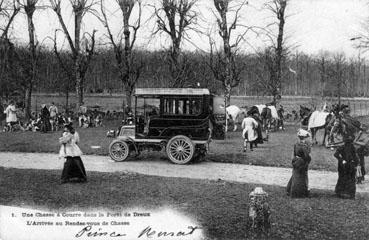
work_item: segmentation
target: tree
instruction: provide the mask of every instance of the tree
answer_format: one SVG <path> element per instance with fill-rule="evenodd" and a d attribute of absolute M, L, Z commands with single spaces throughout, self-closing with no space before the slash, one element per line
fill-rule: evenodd
<path fill-rule="evenodd" d="M 170 38 L 171 44 L 170 48 L 168 50 L 168 64 L 172 80 L 171 85 L 173 87 L 183 87 L 187 81 L 189 69 L 187 59 L 181 52 L 181 45 L 184 40 L 189 40 L 188 35 L 188 31 L 200 32 L 196 29 L 198 14 L 194 9 L 197 0 L 160 0 L 160 7 L 153 5 L 154 11 L 157 21 L 157 28 L 154 32 L 154 34 L 159 34 L 164 33 Z"/>
<path fill-rule="evenodd" d="M 216 11 L 215 15 L 217 19 L 218 33 L 222 41 L 222 46 L 220 49 L 216 49 L 215 42 L 209 35 L 210 53 L 209 65 L 216 80 L 220 81 L 223 84 L 226 106 L 229 104 L 231 95 L 231 90 L 238 85 L 241 79 L 240 75 L 244 68 L 244 66 L 237 60 L 240 42 L 244 39 L 246 32 L 252 28 L 248 28 L 243 34 L 238 34 L 233 43 L 232 42 L 232 33 L 239 25 L 240 16 L 239 14 L 243 6 L 247 4 L 247 0 L 242 2 L 230 0 L 214 0 L 214 4 Z M 234 5 L 238 8 L 234 11 L 234 19 L 229 23 L 229 14 L 233 12 L 233 8 L 229 7 L 232 2 L 237 3 Z"/>
<path fill-rule="evenodd" d="M 321 92 L 320 93 L 323 100 L 325 96 L 325 92 L 327 81 L 327 54 L 321 53 L 317 60 L 318 64 L 319 73 L 320 77 L 320 88 Z"/>
<path fill-rule="evenodd" d="M 38 6 L 37 7 L 38 0 L 23 0 L 19 1 L 21 8 L 23 8 L 27 18 L 27 25 L 29 41 L 28 44 L 27 51 L 24 50 L 25 56 L 21 57 L 18 53 L 18 60 L 22 69 L 23 77 L 24 80 L 22 86 L 23 84 L 25 99 L 25 112 L 27 120 L 31 117 L 31 101 L 32 93 L 36 78 L 37 70 L 37 51 L 38 43 L 36 38 L 35 29 L 33 18 L 35 12 Z"/>
<path fill-rule="evenodd" d="M 75 81 L 76 87 L 76 93 L 78 97 L 77 104 L 76 103 L 77 109 L 83 104 L 83 99 L 84 85 L 85 75 L 91 61 L 95 48 L 95 34 L 96 30 L 93 30 L 92 35 L 86 32 L 81 35 L 81 27 L 83 18 L 88 12 L 95 13 L 93 7 L 95 4 L 95 0 L 69 0 L 73 10 L 74 20 L 74 39 L 72 40 L 71 34 L 70 34 L 62 16 L 61 0 L 49 0 L 51 4 L 51 7 L 57 16 L 63 32 L 68 42 L 70 48 L 71 54 L 71 58 L 73 61 L 73 77 Z M 56 43 L 56 33 L 54 41 Z"/>
<path fill-rule="evenodd" d="M 278 29 L 276 37 L 270 30 L 266 29 L 266 36 L 271 40 L 272 45 L 266 50 L 270 57 L 266 59 L 269 71 L 269 78 L 271 89 L 271 93 L 273 97 L 274 105 L 281 95 L 282 83 L 282 65 L 286 58 L 287 53 L 288 55 L 287 49 L 284 43 L 284 28 L 286 19 L 285 12 L 286 8 L 288 4 L 289 0 L 273 0 L 266 3 L 266 8 L 272 12 L 276 17 L 276 21 L 268 25 L 268 27 L 272 27 L 273 25 L 277 25 Z"/>
<path fill-rule="evenodd" d="M 4 0 L 0 0 L 0 18 L 1 22 L 0 27 L 0 97 L 4 96 L 8 99 L 11 93 L 18 88 L 16 83 L 14 75 L 15 71 L 14 65 L 15 57 L 15 50 L 14 45 L 11 41 L 9 37 L 9 30 L 11 27 L 17 14 L 20 12 L 20 7 L 17 0 L 10 1 Z"/>
<path fill-rule="evenodd" d="M 62 52 L 58 51 L 58 49 L 56 39 L 56 31 L 53 40 L 52 38 L 54 45 L 53 43 L 53 47 L 54 53 L 57 58 L 58 62 L 60 66 L 63 70 L 65 74 L 65 81 L 63 81 L 61 85 L 62 91 L 64 91 L 65 97 L 65 112 L 69 112 L 69 95 L 72 89 L 74 77 L 73 67 L 73 63 L 72 58 L 68 57 L 68 53 L 64 51 Z"/>
<path fill-rule="evenodd" d="M 234 42 L 231 44 L 232 35 L 233 31 L 239 26 L 240 12 L 244 5 L 248 4 L 247 1 L 217 0 L 213 0 L 216 11 L 215 14 L 217 19 L 218 33 L 222 41 L 222 49 L 214 54 L 215 42 L 209 35 L 210 53 L 209 65 L 216 80 L 221 82 L 224 90 L 225 108 L 230 104 L 231 91 L 234 87 L 238 86 L 241 79 L 240 75 L 244 68 L 244 65 L 237 60 L 239 43 L 243 40 L 245 35 L 251 28 L 247 28 L 242 34 L 237 35 Z M 233 20 L 229 23 L 229 14 L 233 12 L 234 7 L 236 7 Z M 228 126 L 228 123 L 226 119 L 226 130 Z M 235 6 L 230 6 L 231 3 L 235 3 Z"/>
<path fill-rule="evenodd" d="M 333 63 L 334 65 L 331 70 L 331 76 L 334 76 L 335 84 L 337 88 L 338 103 L 340 107 L 341 103 L 342 89 L 345 84 L 344 76 L 346 59 L 345 58 L 343 54 L 337 54 L 334 56 Z"/>
<path fill-rule="evenodd" d="M 122 82 L 126 96 L 126 102 L 129 109 L 131 109 L 132 105 L 131 101 L 134 89 L 138 80 L 140 76 L 141 70 L 143 66 L 142 64 L 138 64 L 133 50 L 135 43 L 138 29 L 140 28 L 141 22 L 141 0 L 116 0 L 117 3 L 121 12 L 123 23 L 122 25 L 123 31 L 119 31 L 124 34 L 118 34 L 117 41 L 114 37 L 112 31 L 109 25 L 108 19 L 104 5 L 104 1 L 101 0 L 100 4 L 101 6 L 102 18 L 100 18 L 103 24 L 107 31 L 107 36 L 113 48 L 115 55 L 116 67 L 119 73 L 119 77 Z M 132 11 L 136 5 L 139 12 L 135 24 L 133 25 L 130 24 L 130 20 Z"/>

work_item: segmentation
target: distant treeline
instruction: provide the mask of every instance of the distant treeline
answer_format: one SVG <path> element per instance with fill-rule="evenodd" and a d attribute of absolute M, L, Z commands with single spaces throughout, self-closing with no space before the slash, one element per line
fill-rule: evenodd
<path fill-rule="evenodd" d="M 316 96 L 337 96 L 339 82 L 341 82 L 341 96 L 352 97 L 356 96 L 369 97 L 368 80 L 369 65 L 361 58 L 346 59 L 344 56 L 325 53 L 318 56 L 313 56 L 302 53 L 296 53 L 289 56 L 284 62 L 282 87 L 281 91 L 283 95 Z M 101 48 L 94 57 L 88 70 L 85 83 L 85 93 L 118 93 L 123 92 L 122 84 L 119 79 L 113 51 Z M 271 95 L 267 91 L 267 87 L 269 76 L 267 61 L 264 61 L 266 52 L 262 52 L 258 54 L 239 54 L 236 60 L 242 62 L 244 69 L 241 75 L 242 79 L 238 87 L 233 89 L 233 95 Z M 43 49 L 39 52 L 38 63 L 37 81 L 34 87 L 35 92 L 62 93 L 66 91 L 66 83 L 70 84 L 70 92 L 75 91 L 74 85 L 68 78 L 52 50 Z M 167 87 L 170 77 L 167 61 L 167 53 L 163 51 L 143 51 L 137 50 L 136 57 L 143 66 L 137 87 Z M 209 61 L 209 54 L 198 51 L 196 52 L 185 52 L 183 56 L 190 70 L 185 86 L 194 87 L 199 83 L 201 87 L 205 87 L 217 94 L 222 94 L 222 84 L 214 79 L 212 72 L 208 65 Z M 6 78 L 0 78 L 0 85 L 5 86 L 9 84 L 16 85 L 17 78 L 10 80 Z M 66 53 L 62 53 L 62 57 L 68 66 L 70 60 Z M 8 94 L 3 87 L 2 95 L 12 94 L 13 90 Z"/>

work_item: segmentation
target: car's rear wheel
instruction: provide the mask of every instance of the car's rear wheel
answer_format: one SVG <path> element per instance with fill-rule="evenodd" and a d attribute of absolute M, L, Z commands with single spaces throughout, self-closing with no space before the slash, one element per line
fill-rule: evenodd
<path fill-rule="evenodd" d="M 129 155 L 129 145 L 124 141 L 115 141 L 111 143 L 109 147 L 109 154 L 111 158 L 115 161 L 120 162 L 126 160 Z"/>
<path fill-rule="evenodd" d="M 194 145 L 191 140 L 187 137 L 185 136 L 179 135 L 170 139 L 166 147 L 166 152 L 169 158 L 173 163 L 178 164 L 185 164 L 191 161 L 193 157 L 194 153 Z"/>

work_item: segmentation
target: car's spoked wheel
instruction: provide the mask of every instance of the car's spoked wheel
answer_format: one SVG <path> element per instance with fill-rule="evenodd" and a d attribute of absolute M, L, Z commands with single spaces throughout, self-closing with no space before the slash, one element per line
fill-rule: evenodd
<path fill-rule="evenodd" d="M 173 163 L 180 164 L 185 164 L 192 160 L 194 153 L 194 146 L 192 142 L 188 137 L 184 136 L 175 136 L 169 141 L 166 147 L 166 151 L 169 158 Z"/>
<path fill-rule="evenodd" d="M 109 154 L 110 156 L 113 160 L 118 162 L 126 160 L 129 154 L 129 147 L 127 143 L 123 141 L 115 141 L 117 142 L 112 142 L 109 147 Z"/>

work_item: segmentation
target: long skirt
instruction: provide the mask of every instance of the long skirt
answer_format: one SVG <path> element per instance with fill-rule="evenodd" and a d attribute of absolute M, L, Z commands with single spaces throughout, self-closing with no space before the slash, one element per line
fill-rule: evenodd
<path fill-rule="evenodd" d="M 307 170 L 301 170 L 293 169 L 292 177 L 290 179 L 287 186 L 287 194 L 290 196 L 294 198 L 300 198 L 307 197 L 309 196 L 308 185 L 308 174 Z"/>
<path fill-rule="evenodd" d="M 339 166 L 338 171 L 338 180 L 335 188 L 335 192 L 339 197 L 346 198 L 355 198 L 356 188 L 356 172 L 354 167 L 351 166 L 350 167 L 348 163 L 346 166 Z"/>
<path fill-rule="evenodd" d="M 51 124 L 49 119 L 43 119 L 41 125 L 41 131 L 45 133 L 49 131 L 51 131 Z"/>
<path fill-rule="evenodd" d="M 66 160 L 64 164 L 64 168 L 63 169 L 61 178 L 62 182 L 65 182 L 73 180 L 84 182 L 87 181 L 86 171 L 85 170 L 84 165 L 80 157 L 78 156 L 76 157 L 66 157 Z"/>

